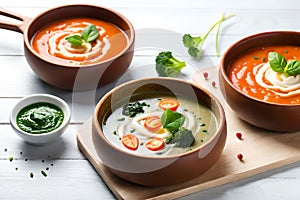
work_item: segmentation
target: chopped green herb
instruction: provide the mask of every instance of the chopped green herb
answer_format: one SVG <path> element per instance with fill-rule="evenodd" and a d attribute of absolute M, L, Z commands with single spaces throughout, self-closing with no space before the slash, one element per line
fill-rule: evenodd
<path fill-rule="evenodd" d="M 113 131 L 113 135 L 117 135 L 117 132 L 115 131 Z"/>
<path fill-rule="evenodd" d="M 102 125 L 106 125 L 106 121 L 102 123 L 104 124 Z"/>
<path fill-rule="evenodd" d="M 132 133 L 136 132 L 135 131 L 135 129 L 133 129 L 129 132 Z"/>
<path fill-rule="evenodd" d="M 162 100 L 162 98 L 157 98 L 158 101 Z"/>
<path fill-rule="evenodd" d="M 41 173 L 44 177 L 47 177 L 47 173 L 46 172 L 42 170 Z"/>
<path fill-rule="evenodd" d="M 46 170 L 49 170 L 49 167 L 47 167 Z"/>
<path fill-rule="evenodd" d="M 17 171 L 18 169 L 16 166 L 15 170 Z"/>
<path fill-rule="evenodd" d="M 203 130 L 201 131 L 207 133 L 209 131 L 205 130 Z"/>
<path fill-rule="evenodd" d="M 286 50 L 283 51 L 285 52 L 283 53 L 288 54 L 288 51 Z"/>
<path fill-rule="evenodd" d="M 7 152 L 7 149 L 5 147 L 4 151 Z"/>
<path fill-rule="evenodd" d="M 33 172 L 30 173 L 30 178 L 33 178 L 34 176 Z"/>
<path fill-rule="evenodd" d="M 145 112 L 143 108 L 145 106 L 149 106 L 147 107 L 151 106 L 149 105 L 144 102 L 140 103 L 141 102 L 131 102 L 133 103 L 129 103 L 124 106 L 122 112 L 123 115 L 131 117 L 131 118 L 136 116 L 136 115 L 140 113 L 144 113 Z"/>
<path fill-rule="evenodd" d="M 11 163 L 13 161 L 13 157 L 11 156 L 8 158 Z"/>
<path fill-rule="evenodd" d="M 51 164 L 52 167 L 54 164 Z"/>
<path fill-rule="evenodd" d="M 188 111 L 185 107 L 184 111 L 187 112 Z"/>
<path fill-rule="evenodd" d="M 28 161 L 28 159 L 25 159 L 25 161 Z"/>
<path fill-rule="evenodd" d="M 265 62 L 266 60 L 266 58 L 264 56 L 262 59 L 262 62 Z"/>
<path fill-rule="evenodd" d="M 145 144 L 143 143 L 142 141 L 140 144 L 141 146 Z"/>
<path fill-rule="evenodd" d="M 118 118 L 117 121 L 124 121 L 125 120 L 124 116 L 123 118 Z"/>
<path fill-rule="evenodd" d="M 203 140 L 199 140 L 202 142 L 203 144 Z"/>
<path fill-rule="evenodd" d="M 205 123 L 201 123 L 200 126 L 201 127 L 205 126 L 206 124 Z"/>
<path fill-rule="evenodd" d="M 255 60 L 256 60 L 260 59 L 256 56 L 253 56 L 254 61 Z"/>

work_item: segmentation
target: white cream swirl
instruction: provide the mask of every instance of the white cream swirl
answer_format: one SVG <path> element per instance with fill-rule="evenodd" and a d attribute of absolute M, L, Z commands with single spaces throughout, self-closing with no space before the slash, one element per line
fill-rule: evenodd
<path fill-rule="evenodd" d="M 254 69 L 258 69 L 253 71 L 256 72 L 255 77 L 256 82 L 261 86 L 268 89 L 272 90 L 273 92 L 281 97 L 289 97 L 300 94 L 300 75 L 292 76 L 286 75 L 288 74 L 276 72 L 272 70 L 268 62 L 259 65 Z"/>
<path fill-rule="evenodd" d="M 79 35 L 85 27 L 78 27 L 78 25 L 71 25 L 66 27 L 61 31 L 54 33 L 49 39 L 49 53 L 53 56 L 68 60 L 70 60 L 70 64 L 80 65 L 98 62 L 107 52 L 110 47 L 111 46 L 107 35 L 105 30 L 101 27 L 96 27 L 98 28 L 100 37 L 97 38 L 93 43 L 94 44 L 89 43 L 85 43 L 81 46 L 75 46 L 68 42 L 65 38 L 72 35 Z M 89 23 L 85 23 L 85 25 L 89 25 Z M 102 42 L 100 39 L 98 38 L 102 38 Z"/>

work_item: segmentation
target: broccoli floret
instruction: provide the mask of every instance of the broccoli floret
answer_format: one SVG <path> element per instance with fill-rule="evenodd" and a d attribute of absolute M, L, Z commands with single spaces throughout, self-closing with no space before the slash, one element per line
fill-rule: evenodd
<path fill-rule="evenodd" d="M 175 144 L 176 148 L 177 147 L 185 148 L 191 146 L 194 142 L 195 139 L 192 133 L 192 131 L 183 127 L 180 127 L 177 131 L 173 132 L 172 133 L 166 140 L 166 143 L 169 144 Z"/>
<path fill-rule="evenodd" d="M 178 76 L 182 68 L 183 68 L 187 65 L 186 64 L 184 61 L 180 61 L 175 58 L 172 54 L 173 53 L 168 51 L 166 52 L 161 52 L 157 55 L 156 60 L 156 70 L 159 75 L 159 76 L 168 77 L 174 77 Z"/>
<path fill-rule="evenodd" d="M 234 15 L 230 15 L 226 17 L 224 15 L 224 13 L 223 13 L 220 19 L 212 25 L 208 31 L 203 35 L 198 36 L 194 36 L 194 37 L 189 34 L 184 34 L 182 39 L 183 41 L 184 46 L 188 48 L 188 52 L 190 56 L 195 57 L 200 57 L 202 51 L 202 47 L 205 40 L 211 31 L 217 26 L 218 26 L 218 29 L 216 33 L 216 42 L 215 46 L 216 50 L 216 53 L 219 57 L 218 44 L 218 38 L 220 26 L 221 23 Z"/>
<path fill-rule="evenodd" d="M 183 42 L 184 46 L 188 48 L 192 47 L 197 48 L 202 41 L 203 41 L 202 37 L 198 36 L 200 37 L 193 37 L 189 34 L 185 34 L 183 37 Z"/>

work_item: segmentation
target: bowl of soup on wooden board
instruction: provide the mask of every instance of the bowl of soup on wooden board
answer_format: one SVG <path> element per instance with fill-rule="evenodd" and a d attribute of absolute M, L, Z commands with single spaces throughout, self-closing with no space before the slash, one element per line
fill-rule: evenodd
<path fill-rule="evenodd" d="M 271 32 L 264 32 L 249 36 L 238 41 L 228 48 L 221 58 L 219 71 L 220 87 L 224 97 L 231 108 L 244 120 L 258 127 L 273 131 L 284 132 L 300 131 L 300 125 L 299 121 L 300 117 L 300 32 L 286 31 L 275 31 Z"/>
<path fill-rule="evenodd" d="M 207 91 L 191 83 L 177 79 L 167 78 L 147 78 L 125 83 L 113 89 L 109 92 L 98 102 L 93 116 L 92 129 L 92 133 L 93 143 L 98 155 L 108 169 L 119 177 L 138 184 L 150 186 L 160 186 L 178 184 L 192 179 L 199 176 L 209 169 L 219 158 L 223 150 L 227 135 L 225 116 L 221 105 L 216 98 Z"/>
<path fill-rule="evenodd" d="M 74 90 L 89 90 L 98 88 L 117 79 L 124 74 L 131 62 L 133 55 L 135 36 L 133 27 L 129 20 L 119 13 L 111 9 L 98 6 L 76 4 L 74 5 L 67 5 L 53 8 L 42 13 L 33 19 L 13 13 L 9 11 L 1 9 L 1 14 L 21 21 L 21 23 L 5 22 L 0 22 L 0 28 L 3 28 L 23 33 L 24 37 L 24 50 L 27 61 L 34 72 L 38 75 L 40 79 L 52 85 L 63 89 Z"/>

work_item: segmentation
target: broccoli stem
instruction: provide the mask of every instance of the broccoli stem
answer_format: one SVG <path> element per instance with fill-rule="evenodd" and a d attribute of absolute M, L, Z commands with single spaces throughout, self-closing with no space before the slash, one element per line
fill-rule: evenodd
<path fill-rule="evenodd" d="M 219 58 L 220 55 L 219 48 L 219 42 L 218 38 L 220 30 L 220 27 L 221 23 L 219 23 L 217 29 L 215 40 L 215 48 L 216 54 Z M 221 18 L 221 20 L 224 20 L 224 16 L 225 16 L 223 11 Z"/>
<path fill-rule="evenodd" d="M 204 41 L 211 31 L 218 25 L 224 21 L 234 16 L 234 14 L 232 14 L 226 17 L 224 15 L 224 13 L 223 13 L 221 18 L 217 21 L 216 20 L 215 24 L 213 24 L 210 28 L 203 36 L 203 41 Z"/>

